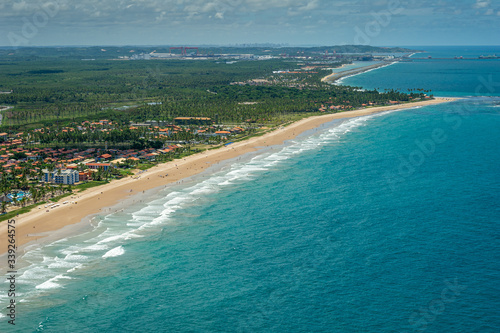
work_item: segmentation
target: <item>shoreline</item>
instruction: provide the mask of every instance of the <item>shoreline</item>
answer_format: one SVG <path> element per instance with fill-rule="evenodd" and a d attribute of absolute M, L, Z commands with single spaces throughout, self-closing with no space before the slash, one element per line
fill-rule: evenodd
<path fill-rule="evenodd" d="M 456 100 L 456 98 L 436 98 L 431 100 L 395 105 L 367 108 L 337 113 L 308 117 L 281 128 L 276 129 L 261 136 L 255 137 L 215 149 L 202 152 L 180 159 L 155 166 L 140 174 L 114 181 L 65 198 L 65 200 L 77 201 L 77 204 L 62 205 L 47 212 L 43 206 L 16 217 L 16 243 L 20 257 L 25 248 L 51 238 L 51 233 L 73 225 L 83 228 L 90 224 L 92 216 L 106 210 L 135 195 L 164 186 L 182 181 L 187 178 L 197 175 L 206 170 L 211 166 L 251 152 L 255 152 L 270 146 L 280 145 L 288 140 L 293 139 L 302 133 L 308 131 L 333 120 L 357 117 L 388 111 L 404 110 L 414 107 L 445 103 Z M 7 221 L 0 224 L 0 256 L 5 255 L 8 243 L 7 232 Z"/>
<path fill-rule="evenodd" d="M 341 79 L 346 77 L 355 75 L 359 74 L 375 69 L 387 66 L 399 62 L 396 60 L 392 61 L 384 61 L 380 63 L 348 70 L 343 72 L 335 73 L 330 74 L 321 79 L 321 82 L 326 82 L 332 84 Z M 338 67 L 341 68 L 343 67 Z"/>

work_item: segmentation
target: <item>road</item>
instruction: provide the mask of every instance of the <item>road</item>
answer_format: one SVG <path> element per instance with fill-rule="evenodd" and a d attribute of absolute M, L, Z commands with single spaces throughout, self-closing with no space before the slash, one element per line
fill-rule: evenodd
<path fill-rule="evenodd" d="M 6 106 L 0 106 L 0 111 L 5 111 L 13 108 L 12 106 L 4 107 Z M 2 124 L 2 120 L 3 116 L 1 112 L 0 114 L 0 127 Z"/>

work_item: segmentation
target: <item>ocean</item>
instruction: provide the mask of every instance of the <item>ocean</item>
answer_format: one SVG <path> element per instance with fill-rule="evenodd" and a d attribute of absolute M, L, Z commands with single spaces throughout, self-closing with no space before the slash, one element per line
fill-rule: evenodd
<path fill-rule="evenodd" d="M 17 282 L 16 327 L 6 324 L 7 293 L 1 294 L 0 332 L 446 332 L 500 332 L 500 113 L 500 60 L 418 60 L 393 65 L 345 79 L 343 83 L 370 89 L 429 89 L 437 96 L 463 97 L 455 102 L 331 122 L 283 144 L 224 163 L 182 183 L 149 192 L 92 219 L 92 227 L 38 247 L 33 247 L 23 256 Z M 441 57 L 471 54 L 466 48 L 424 48 Z M 478 55 L 499 53 L 495 47 L 474 50 Z"/>

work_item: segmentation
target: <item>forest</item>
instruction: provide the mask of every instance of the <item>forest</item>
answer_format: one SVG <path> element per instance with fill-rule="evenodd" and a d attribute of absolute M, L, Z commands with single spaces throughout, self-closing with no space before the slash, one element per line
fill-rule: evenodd
<path fill-rule="evenodd" d="M 421 92 L 406 94 L 394 91 L 361 91 L 355 87 L 336 86 L 321 82 L 321 78 L 332 72 L 321 67 L 313 73 L 309 72 L 294 74 L 273 74 L 273 71 L 294 69 L 309 65 L 306 61 L 287 59 L 275 59 L 263 61 L 244 61 L 230 62 L 215 60 L 155 60 L 151 61 L 101 60 L 88 61 L 82 60 L 43 58 L 36 60 L 26 57 L 16 61 L 0 61 L 0 97 L 0 105 L 14 107 L 3 112 L 2 126 L 13 129 L 38 127 L 53 124 L 64 125 L 85 120 L 110 119 L 125 124 L 153 119 L 167 121 L 179 116 L 209 117 L 223 123 L 240 123 L 247 121 L 266 123 L 279 123 L 281 118 L 288 114 L 317 112 L 322 105 L 345 105 L 344 109 L 355 108 L 367 103 L 383 104 L 390 100 L 406 101 L 421 96 Z M 230 84 L 237 82 L 245 82 L 253 79 L 267 80 L 265 84 Z M 327 67 L 339 66 L 341 62 L 328 61 Z"/>
<path fill-rule="evenodd" d="M 210 59 L 128 60 L 95 56 L 101 51 L 94 48 L 72 49 L 28 49 L 15 50 L 0 49 L 0 141 L 3 169 L 0 173 L 0 192 L 3 197 L 0 213 L 11 210 L 3 219 L 18 213 L 18 207 L 64 197 L 76 190 L 71 186 L 39 183 L 44 169 L 61 170 L 79 156 L 78 171 L 85 171 L 85 166 L 80 159 L 97 160 L 106 154 L 113 159 L 123 156 L 124 162 L 109 172 L 94 172 L 90 179 L 77 187 L 82 189 L 96 182 L 131 175 L 131 169 L 145 169 L 159 163 L 224 144 L 228 138 L 216 134 L 222 129 L 229 133 L 231 141 L 240 140 L 263 133 L 270 128 L 309 116 L 329 112 L 340 112 L 366 106 L 384 105 L 394 101 L 403 102 L 423 98 L 425 90 L 417 89 L 404 93 L 396 91 L 364 91 L 358 87 L 338 86 L 323 82 L 322 78 L 332 73 L 332 69 L 348 63 L 348 59 L 333 60 L 320 57 L 313 61 L 298 58 L 278 57 L 266 60 L 244 60 Z M 200 117 L 211 119 L 203 124 L 176 124 L 176 117 Z M 165 148 L 169 150 L 158 154 L 151 160 L 147 154 Z M 23 191 L 29 191 L 30 196 L 15 197 Z M 137 157 L 134 162 L 127 150 L 132 150 Z"/>

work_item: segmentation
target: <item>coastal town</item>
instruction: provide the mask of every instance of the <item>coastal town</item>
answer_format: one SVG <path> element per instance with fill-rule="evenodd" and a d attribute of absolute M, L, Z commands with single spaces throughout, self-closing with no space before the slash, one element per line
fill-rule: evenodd
<path fill-rule="evenodd" d="M 20 132 L 0 133 L 0 194 L 1 213 L 4 218 L 23 211 L 26 206 L 32 207 L 50 202 L 54 203 L 78 191 L 82 191 L 90 187 L 102 185 L 114 179 L 131 177 L 153 166 L 205 150 L 231 144 L 252 135 L 266 132 L 270 128 L 249 121 L 239 126 L 217 125 L 210 117 L 177 117 L 172 124 L 156 121 L 146 121 L 142 123 L 132 123 L 128 126 L 122 126 L 110 120 L 88 121 L 59 128 L 42 127 Z M 320 105 L 317 111 L 321 113 L 332 113 L 353 110 L 353 106 L 347 101 L 341 105 L 334 105 L 331 101 Z M 361 105 L 362 108 L 380 106 L 372 101 Z M 383 105 L 397 105 L 402 102 L 390 100 Z M 108 143 L 116 147 L 118 143 L 124 145 L 121 149 L 108 147 Z M 54 208 L 58 205 L 45 205 Z M 412 102 L 420 101 L 410 98 Z M 428 95 L 423 100 L 430 99 Z"/>
<path fill-rule="evenodd" d="M 439 1 L 243 0 L 146 0 L 136 1 L 0 0 L 0 191 L 0 266 L 4 273 L 0 294 L 0 332 L 210 332 L 500 332 L 499 264 L 500 260 L 500 38 L 500 0 Z"/>
<path fill-rule="evenodd" d="M 106 119 L 94 122 L 86 121 L 74 126 L 65 127 L 60 130 L 41 128 L 14 133 L 0 133 L 0 192 L 1 212 L 5 213 L 32 204 L 41 204 L 48 200 L 56 201 L 78 189 L 84 189 L 94 185 L 100 185 L 111 180 L 131 176 L 156 164 L 168 161 L 200 151 L 201 147 L 206 149 L 228 143 L 229 139 L 238 139 L 255 130 L 248 128 L 215 125 L 210 118 L 179 117 L 174 120 L 180 125 L 171 124 L 158 126 L 154 121 L 137 124 L 132 124 L 127 128 L 123 128 Z M 126 132 L 124 141 L 132 138 L 151 143 L 155 147 L 142 147 L 139 141 L 131 144 L 132 148 L 115 149 L 107 147 L 107 139 L 111 139 L 114 132 Z M 46 137 L 54 136 L 58 142 L 76 142 L 76 138 L 89 137 L 96 134 L 105 144 L 100 148 L 86 148 L 86 144 L 74 144 L 75 148 L 61 147 Z"/>
<path fill-rule="evenodd" d="M 310 116 L 377 107 L 391 106 L 431 99 L 421 88 L 405 93 L 394 91 L 361 91 L 355 87 L 339 86 L 330 84 L 341 77 L 390 64 L 398 60 L 390 55 L 369 56 L 365 53 L 343 55 L 334 49 L 323 54 L 321 50 L 285 50 L 290 54 L 268 57 L 265 48 L 260 58 L 232 57 L 229 62 L 213 61 L 190 61 L 172 54 L 167 61 L 157 63 L 156 69 L 144 68 L 140 61 L 130 62 L 103 59 L 92 62 L 71 59 L 54 69 L 50 57 L 31 68 L 31 62 L 23 62 L 18 65 L 23 74 L 4 72 L 0 92 L 0 220 L 4 220 L 43 205 L 49 207 L 76 193 L 116 180 L 135 176 L 154 166 L 263 134 Z M 349 65 L 354 61 L 361 61 L 354 69 L 341 71 L 342 67 Z M 85 51 L 95 57 L 108 52 L 90 49 Z M 392 52 L 408 55 L 411 50 L 393 48 Z M 180 57 L 189 56 L 183 47 Z M 348 51 L 364 51 L 359 47 Z M 384 53 L 389 49 L 373 49 Z M 36 82 L 29 81 L 34 75 Z"/>

